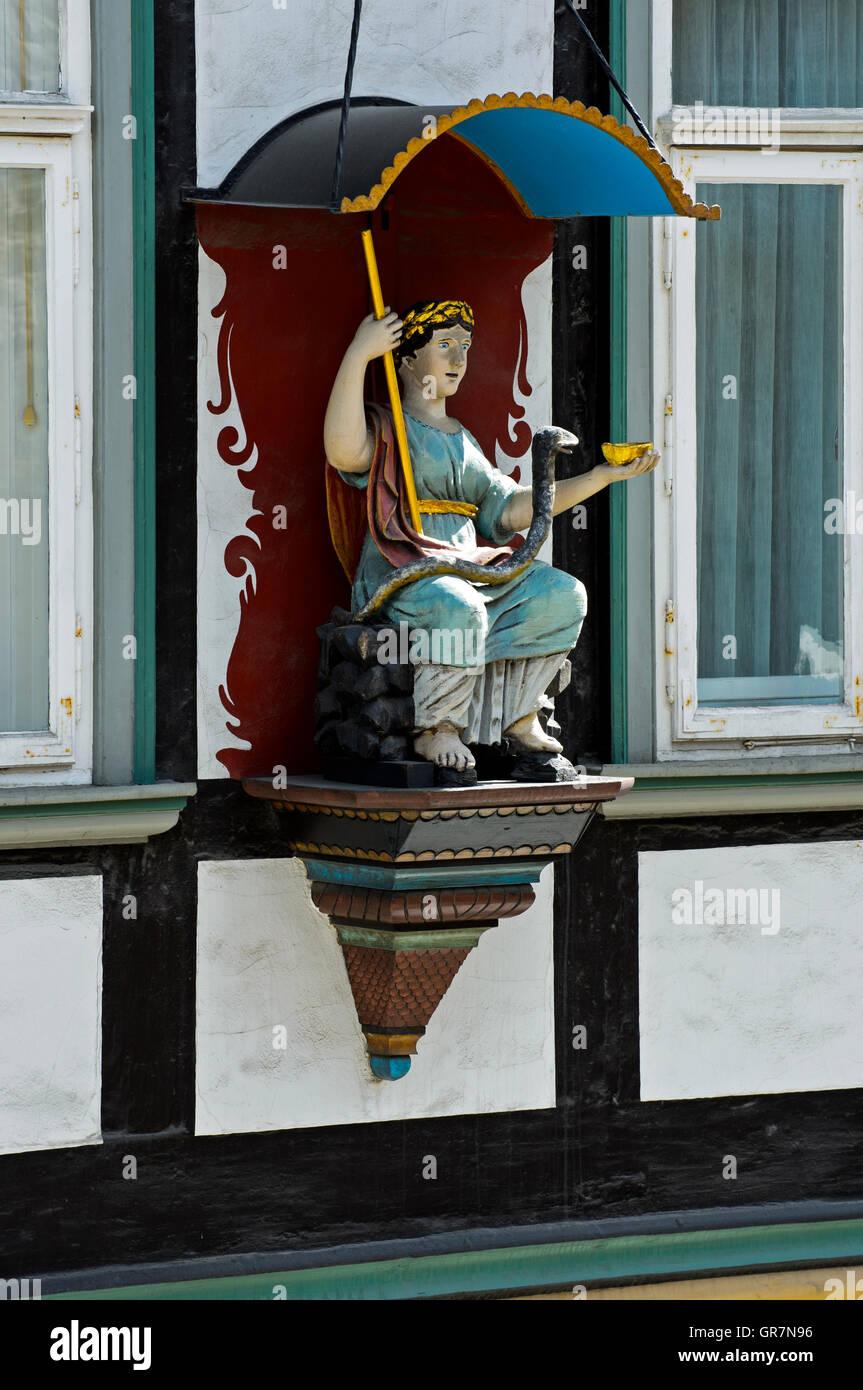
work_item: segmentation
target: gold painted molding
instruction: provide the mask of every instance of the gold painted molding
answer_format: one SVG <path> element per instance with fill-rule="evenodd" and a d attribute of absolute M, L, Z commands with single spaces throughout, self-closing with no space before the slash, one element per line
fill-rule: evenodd
<path fill-rule="evenodd" d="M 405 148 L 396 154 L 391 165 L 382 170 L 379 180 L 367 194 L 351 199 L 343 197 L 340 208 L 341 213 L 374 211 L 404 168 L 424 149 L 428 148 L 433 139 L 472 117 L 485 111 L 515 107 L 556 111 L 602 130 L 627 147 L 651 170 L 665 192 L 676 214 L 703 220 L 718 220 L 721 215 L 719 206 L 693 202 L 667 161 L 644 137 L 635 133 L 610 115 L 604 115 L 595 107 L 585 107 L 583 103 L 543 94 L 509 92 L 502 96 L 492 94 L 482 100 L 475 99 L 436 119 L 434 137 L 414 136 Z M 512 192 L 512 186 L 495 164 L 491 165 Z M 522 210 L 534 216 L 519 197 Z"/>
<path fill-rule="evenodd" d="M 546 858 L 560 854 L 569 853 L 574 846 L 570 843 L 561 843 L 553 846 L 545 844 L 537 846 L 523 845 L 517 848 L 503 847 L 496 849 L 489 847 L 477 850 L 471 849 L 411 852 L 404 852 L 394 855 L 388 852 L 347 846 L 330 845 L 290 840 L 288 846 L 298 854 L 324 855 L 391 863 L 421 863 L 460 860 L 503 858 L 522 856 Z"/>
<path fill-rule="evenodd" d="M 331 807 L 295 802 L 278 801 L 273 803 L 277 810 L 293 813 L 333 816 L 337 818 L 392 822 L 402 821 L 413 822 L 419 819 L 423 821 L 481 818 L 492 816 L 509 817 L 516 815 L 542 815 L 594 811 L 601 803 L 595 802 L 566 802 L 549 805 L 505 806 L 486 808 L 445 809 L 441 810 L 367 811 L 350 808 Z"/>
<path fill-rule="evenodd" d="M 849 1264 L 847 1260 L 842 1265 L 802 1270 L 757 1272 L 741 1275 L 718 1276 L 624 1285 L 586 1290 L 586 1301 L 825 1301 L 827 1280 L 838 1278 L 844 1285 Z M 502 1301 L 573 1301 L 572 1290 L 523 1295 Z M 806 1341 L 796 1345 L 807 1347 Z"/>

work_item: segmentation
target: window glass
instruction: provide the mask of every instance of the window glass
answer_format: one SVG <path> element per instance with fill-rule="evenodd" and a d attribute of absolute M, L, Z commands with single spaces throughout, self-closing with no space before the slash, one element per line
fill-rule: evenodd
<path fill-rule="evenodd" d="M 696 268 L 698 648 L 699 703 L 835 702 L 843 693 L 843 527 L 829 524 L 843 496 L 842 277 L 842 192 L 832 185 L 703 183 L 697 198 L 723 206 L 721 222 L 696 224 Z"/>
<path fill-rule="evenodd" d="M 49 575 L 48 542 L 48 379 L 45 210 L 45 176 L 42 170 L 0 167 L 0 614 L 0 732 L 43 730 L 48 727 Z"/>
<path fill-rule="evenodd" d="M 782 107 L 863 106 L 863 0 L 673 0 L 673 100 L 689 106 L 701 101 L 707 104 Z"/>
<path fill-rule="evenodd" d="M 11 92 L 29 91 L 53 93 L 60 91 L 59 24 L 59 0 L 0 0 L 0 90 Z"/>

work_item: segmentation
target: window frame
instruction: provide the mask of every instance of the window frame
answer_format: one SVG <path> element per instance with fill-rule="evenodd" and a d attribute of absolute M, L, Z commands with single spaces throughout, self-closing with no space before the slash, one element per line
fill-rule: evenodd
<path fill-rule="evenodd" d="M 863 728 L 860 704 L 863 640 L 859 615 L 863 607 L 863 550 L 854 534 L 844 533 L 844 697 L 835 704 L 808 705 L 799 703 L 699 707 L 697 692 L 697 444 L 695 354 L 697 346 L 695 291 L 696 257 L 694 229 L 683 219 L 668 218 L 663 230 L 661 287 L 656 284 L 654 349 L 659 380 L 665 376 L 667 387 L 656 423 L 666 448 L 665 474 L 655 485 L 657 631 L 667 633 L 665 663 L 658 663 L 656 691 L 660 756 L 679 753 L 681 746 L 776 738 L 860 738 Z M 808 151 L 784 151 L 767 158 L 757 149 L 674 148 L 668 153 L 676 174 L 694 197 L 696 182 L 829 184 L 843 188 L 843 281 L 844 471 L 843 494 L 863 495 L 863 404 L 855 387 L 863 367 L 863 153 L 854 156 Z M 670 395 L 671 413 L 664 408 Z M 671 289 L 665 283 L 670 268 Z M 668 615 L 666 600 L 674 606 Z"/>
<path fill-rule="evenodd" d="M 11 99 L 28 104 L 68 104 L 73 98 L 72 93 L 80 87 L 88 69 L 89 59 L 89 42 L 90 0 L 57 0 L 58 10 L 59 87 L 57 91 L 41 91 L 37 89 L 0 88 L 0 103 L 7 104 Z"/>
<path fill-rule="evenodd" d="M 0 93 L 0 167 L 44 168 L 46 183 L 46 274 L 48 297 L 48 401 L 49 419 L 48 516 L 42 539 L 49 545 L 49 726 L 46 731 L 0 731 L 0 786 L 86 784 L 92 777 L 93 737 L 93 534 L 92 445 L 93 358 L 92 169 L 90 133 L 90 0 L 60 0 L 61 93 Z"/>
<path fill-rule="evenodd" d="M 630 411 L 643 411 L 665 460 L 653 479 L 649 517 L 630 508 L 630 560 L 650 568 L 654 669 L 651 718 L 639 712 L 645 701 L 629 687 L 627 723 L 637 725 L 636 747 L 656 764 L 699 762 L 724 767 L 742 756 L 747 761 L 761 752 L 783 759 L 798 759 L 807 752 L 842 757 L 859 747 L 861 732 L 861 629 L 863 621 L 863 571 L 859 549 L 846 534 L 845 551 L 853 570 L 849 587 L 846 570 L 844 702 L 839 706 L 764 705 L 709 707 L 686 706 L 678 677 L 681 646 L 684 671 L 697 695 L 694 591 L 687 611 L 681 612 L 685 558 L 675 544 L 680 532 L 681 489 L 695 491 L 694 434 L 688 446 L 691 458 L 686 462 L 684 442 L 678 438 L 687 413 L 682 385 L 672 372 L 682 353 L 681 339 L 673 337 L 676 297 L 683 289 L 677 247 L 693 224 L 685 218 L 654 218 L 642 239 L 630 224 L 630 243 L 636 255 L 644 254 L 643 310 L 649 315 L 649 400 L 634 379 L 641 362 L 635 346 L 641 321 L 629 318 Z M 673 0 L 651 0 L 643 34 L 649 56 L 643 102 L 660 149 L 692 193 L 692 172 L 708 169 L 711 156 L 740 154 L 757 163 L 759 180 L 781 182 L 794 151 L 826 161 L 863 156 L 863 109 L 781 108 L 779 151 L 768 157 L 755 147 L 727 144 L 672 143 L 686 107 L 673 101 L 672 70 Z M 846 440 L 844 491 L 853 491 L 859 463 L 859 435 L 852 464 L 850 436 Z M 844 294 L 857 296 L 863 264 L 848 270 L 849 239 L 846 234 Z M 855 387 L 845 351 L 845 408 L 846 422 Z M 630 632 L 629 663 L 640 648 L 638 629 Z M 690 369 L 689 413 L 695 415 L 694 374 Z M 693 263 L 689 292 L 693 309 L 695 288 Z M 859 364 L 859 339 L 851 348 Z M 690 520 L 694 519 L 694 501 L 689 497 Z M 629 0 L 629 27 L 635 24 Z M 725 720 L 721 728 L 707 721 Z M 721 112 L 738 110 L 718 105 Z"/>

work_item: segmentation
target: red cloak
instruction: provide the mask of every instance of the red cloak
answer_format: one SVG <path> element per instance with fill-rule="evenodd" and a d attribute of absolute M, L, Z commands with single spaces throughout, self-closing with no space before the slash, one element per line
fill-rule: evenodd
<path fill-rule="evenodd" d="M 344 481 L 335 468 L 326 464 L 327 501 L 331 535 L 337 555 L 350 581 L 354 579 L 366 530 L 370 532 L 376 546 L 395 568 L 422 558 L 459 559 L 487 565 L 511 555 L 521 542 L 521 537 L 504 546 L 494 546 L 479 536 L 475 547 L 457 547 L 431 536 L 417 534 L 411 523 L 405 483 L 396 443 L 391 410 L 369 402 L 366 409 L 374 431 L 375 447 L 365 494 Z"/>

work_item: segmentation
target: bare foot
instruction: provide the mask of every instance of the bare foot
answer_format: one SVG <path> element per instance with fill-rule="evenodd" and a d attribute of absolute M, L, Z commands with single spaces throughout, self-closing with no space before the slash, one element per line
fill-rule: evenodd
<path fill-rule="evenodd" d="M 444 723 L 434 728 L 426 730 L 414 738 L 414 748 L 418 756 L 433 762 L 438 766 L 461 771 L 475 767 L 475 760 L 469 749 L 463 744 L 454 725 Z"/>
<path fill-rule="evenodd" d="M 517 721 L 504 731 L 504 736 L 513 742 L 519 750 L 527 752 L 538 752 L 559 753 L 563 751 L 562 745 L 543 730 L 537 715 L 528 715 Z"/>

